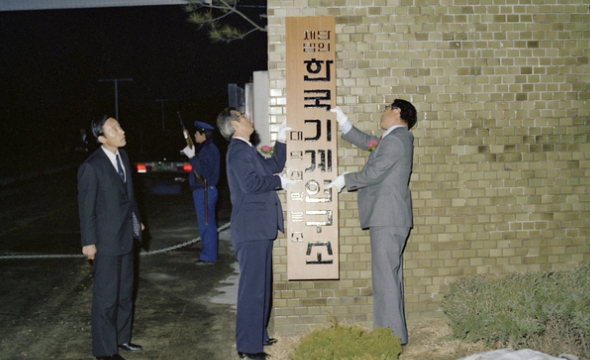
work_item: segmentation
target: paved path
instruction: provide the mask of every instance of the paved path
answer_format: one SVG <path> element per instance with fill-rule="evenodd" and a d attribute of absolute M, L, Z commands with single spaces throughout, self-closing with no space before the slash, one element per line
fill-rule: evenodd
<path fill-rule="evenodd" d="M 189 245 L 150 255 L 143 249 L 138 257 L 138 273 L 133 342 L 144 345 L 144 352 L 122 354 L 127 360 L 217 360 L 238 359 L 235 344 L 235 309 L 231 299 L 235 299 L 236 261 L 229 240 L 229 229 L 220 234 L 219 260 L 215 265 L 195 266 L 201 246 L 200 242 L 190 241 L 198 236 L 194 208 L 190 196 L 148 197 L 144 199 L 145 219 L 148 229 L 148 248 L 150 253 L 189 241 Z M 91 359 L 90 308 L 92 293 L 92 265 L 82 257 L 20 259 L 0 259 L 0 269 L 3 279 L 0 284 L 0 360 Z M 39 183 L 36 179 L 21 186 L 12 186 L 0 190 L 0 251 L 3 255 L 14 254 L 70 253 L 79 254 L 79 233 L 77 221 L 75 178 L 71 172 L 64 172 L 64 178 L 52 176 Z M 219 214 L 219 227 L 229 222 L 229 205 L 226 200 L 221 200 Z"/>

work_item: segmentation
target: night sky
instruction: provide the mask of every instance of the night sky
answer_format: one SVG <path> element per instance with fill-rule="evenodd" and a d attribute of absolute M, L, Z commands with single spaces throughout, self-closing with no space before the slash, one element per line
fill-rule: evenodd
<path fill-rule="evenodd" d="M 0 12 L 0 172 L 16 160 L 28 161 L 44 154 L 59 154 L 65 151 L 77 134 L 80 127 L 88 127 L 92 118 L 107 114 L 115 117 L 115 94 L 113 81 L 99 82 L 98 79 L 133 78 L 132 82 L 122 81 L 118 83 L 119 121 L 127 132 L 128 144 L 139 137 L 139 132 L 149 133 L 161 131 L 162 105 L 157 99 L 169 99 L 163 103 L 166 122 L 178 123 L 177 111 L 181 112 L 186 124 L 196 119 L 213 123 L 215 115 L 227 105 L 227 83 L 236 83 L 240 86 L 251 80 L 252 71 L 267 70 L 267 41 L 265 32 L 254 32 L 243 40 L 230 43 L 213 43 L 206 32 L 187 21 L 188 15 L 181 6 L 147 6 L 137 7 Z M 264 8 L 243 9 L 259 20 L 258 13 L 265 13 Z"/>

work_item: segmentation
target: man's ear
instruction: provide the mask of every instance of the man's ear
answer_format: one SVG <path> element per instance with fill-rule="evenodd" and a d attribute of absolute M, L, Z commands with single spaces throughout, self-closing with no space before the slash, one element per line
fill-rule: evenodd
<path fill-rule="evenodd" d="M 106 139 L 103 135 L 99 135 L 97 139 L 99 143 L 104 144 L 104 143 L 106 140 Z"/>
<path fill-rule="evenodd" d="M 239 122 L 236 120 L 231 120 L 230 123 L 232 126 L 234 130 L 235 131 L 236 131 L 238 126 L 239 126 Z"/>

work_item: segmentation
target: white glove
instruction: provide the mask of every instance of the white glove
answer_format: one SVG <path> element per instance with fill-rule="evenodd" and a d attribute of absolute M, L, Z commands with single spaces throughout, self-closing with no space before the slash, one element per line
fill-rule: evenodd
<path fill-rule="evenodd" d="M 337 106 L 333 108 L 328 111 L 335 113 L 337 115 L 336 119 L 340 127 L 341 127 L 346 123 L 349 121 L 348 117 L 344 114 L 340 107 Z"/>
<path fill-rule="evenodd" d="M 282 189 L 286 189 L 286 186 L 290 184 L 295 184 L 295 181 L 288 178 L 287 175 L 284 174 L 279 176 L 281 181 L 281 185 Z"/>
<path fill-rule="evenodd" d="M 195 147 L 191 148 L 190 149 L 187 145 L 182 151 L 189 159 L 192 159 L 195 155 Z"/>
<path fill-rule="evenodd" d="M 334 181 L 330 182 L 326 187 L 329 188 L 336 187 L 338 192 L 341 192 L 342 190 L 345 186 L 345 179 L 344 175 L 348 172 L 345 172 L 337 177 Z"/>
<path fill-rule="evenodd" d="M 280 125 L 277 136 L 277 141 L 284 142 L 286 142 L 287 134 L 287 132 L 291 130 L 293 128 L 287 127 L 286 122 L 286 120 Z"/>

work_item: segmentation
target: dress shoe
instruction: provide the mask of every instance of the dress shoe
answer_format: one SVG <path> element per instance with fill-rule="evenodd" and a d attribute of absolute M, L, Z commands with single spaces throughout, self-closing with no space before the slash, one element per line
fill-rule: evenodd
<path fill-rule="evenodd" d="M 143 349 L 142 346 L 130 343 L 124 343 L 126 344 L 122 344 L 118 345 L 119 348 L 129 352 L 133 352 L 142 350 Z"/>
<path fill-rule="evenodd" d="M 110 356 L 96 357 L 97 360 L 126 360 L 123 357 L 118 354 L 115 354 Z"/>
<path fill-rule="evenodd" d="M 198 260 L 194 262 L 196 266 L 197 265 L 199 266 L 206 265 L 212 265 L 216 263 L 214 262 L 209 262 L 201 260 Z"/>
<path fill-rule="evenodd" d="M 247 358 L 247 359 L 258 360 L 263 360 L 267 359 L 268 355 L 267 354 L 263 352 L 251 354 L 249 353 L 238 352 L 238 356 L 242 359 Z"/>
<path fill-rule="evenodd" d="M 264 342 L 263 345 L 264 346 L 270 346 L 278 342 L 278 340 L 274 338 L 270 338 Z"/>

